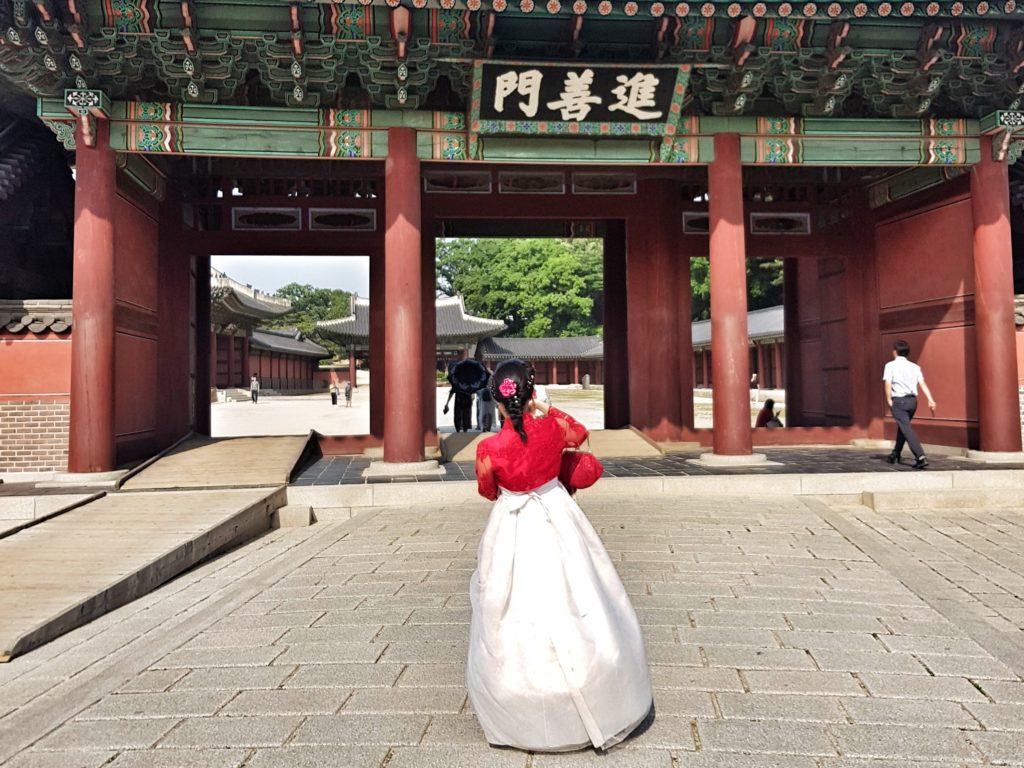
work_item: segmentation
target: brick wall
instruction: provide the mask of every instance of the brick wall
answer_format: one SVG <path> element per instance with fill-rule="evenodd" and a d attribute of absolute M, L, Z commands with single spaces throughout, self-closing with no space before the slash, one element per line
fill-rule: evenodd
<path fill-rule="evenodd" d="M 72 306 L 70 301 L 54 300 L 0 300 L 0 473 L 13 473 L 66 471 L 69 433 Z"/>
<path fill-rule="evenodd" d="M 35 396 L 22 399 L 0 398 L 0 472 L 10 473 L 54 471 L 65 471 L 67 467 L 69 418 L 70 405 L 66 396 L 49 397 Z"/>

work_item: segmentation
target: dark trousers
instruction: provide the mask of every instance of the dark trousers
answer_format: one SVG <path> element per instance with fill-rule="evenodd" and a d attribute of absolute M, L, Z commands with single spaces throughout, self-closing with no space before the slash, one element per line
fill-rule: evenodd
<path fill-rule="evenodd" d="M 473 400 L 472 395 L 457 393 L 455 396 L 455 403 L 454 416 L 455 428 L 457 432 L 469 431 L 472 423 L 472 414 Z"/>
<path fill-rule="evenodd" d="M 911 421 L 917 409 L 917 398 L 913 395 L 892 398 L 892 414 L 898 426 L 898 430 L 893 453 L 898 457 L 902 454 L 904 443 L 908 444 L 916 459 L 924 455 L 924 451 L 916 434 L 911 425 Z"/>

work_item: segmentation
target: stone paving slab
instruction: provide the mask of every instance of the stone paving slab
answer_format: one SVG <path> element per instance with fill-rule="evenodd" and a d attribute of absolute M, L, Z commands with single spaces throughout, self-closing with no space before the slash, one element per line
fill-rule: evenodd
<path fill-rule="evenodd" d="M 297 436 L 222 438 L 197 437 L 187 441 L 125 481 L 122 490 L 184 489 L 189 488 L 267 486 L 287 484 L 294 469 L 309 439 L 308 435 Z"/>
<path fill-rule="evenodd" d="M 123 493 L 109 495 L 0 540 L 0 661 L 5 661 L 53 639 L 149 591 L 224 548 L 240 544 L 269 528 L 269 513 L 284 502 L 284 489 L 224 490 L 212 493 L 183 492 Z"/>
<path fill-rule="evenodd" d="M 699 768 L 957 768 L 982 764 L 1024 766 L 1024 680 L 1005 653 L 1022 631 L 958 609 L 956 598 L 980 604 L 982 594 L 1020 595 L 1009 567 L 1024 550 L 1015 528 L 1024 524 L 1024 510 L 1000 508 L 997 519 L 972 509 L 879 520 L 873 510 L 845 501 L 827 506 L 792 497 L 669 499 L 659 496 L 584 505 L 635 601 L 649 648 L 656 712 L 637 734 L 606 756 L 587 751 L 566 755 L 542 755 L 487 747 L 464 690 L 468 585 L 486 506 L 376 509 L 371 518 L 273 534 L 193 573 L 146 598 L 149 628 L 130 655 L 105 637 L 125 638 L 141 619 L 126 605 L 89 636 L 90 654 L 106 653 L 104 673 L 93 675 L 97 657 L 77 650 L 74 632 L 60 649 L 39 648 L 0 672 L 0 701 L 32 699 L 0 717 L 0 742 L 7 722 L 23 723 L 11 766 L 202 765 L 265 768 L 269 766 L 455 766 Z M 993 532 L 939 553 L 924 543 L 956 531 L 977 531 L 980 520 Z M 194 602 L 203 617 L 170 634 L 164 628 Z M 977 574 L 1001 593 L 961 590 L 956 578 Z M 1004 647 L 976 628 L 979 621 L 1009 641 Z M 80 693 L 66 697 L 62 680 L 79 680 Z M 41 716 L 26 721 L 18 712 L 36 706 Z M 910 565 L 932 572 L 932 582 Z M 302 554 L 284 556 L 288 545 Z"/>

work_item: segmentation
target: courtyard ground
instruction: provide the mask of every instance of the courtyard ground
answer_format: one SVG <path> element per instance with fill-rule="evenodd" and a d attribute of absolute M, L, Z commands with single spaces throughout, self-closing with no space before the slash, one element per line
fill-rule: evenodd
<path fill-rule="evenodd" d="M 278 530 L 192 571 L 143 598 L 0 668 L 0 763 L 11 768 L 186 768 L 508 766 L 684 768 L 937 768 L 1024 763 L 1024 507 L 944 508 L 873 511 L 849 498 L 698 496 L 677 499 L 631 494 L 585 505 L 634 601 L 647 641 L 657 711 L 642 731 L 606 756 L 533 754 L 487 747 L 466 700 L 463 678 L 469 616 L 468 587 L 487 504 L 377 509 L 338 524 Z"/>

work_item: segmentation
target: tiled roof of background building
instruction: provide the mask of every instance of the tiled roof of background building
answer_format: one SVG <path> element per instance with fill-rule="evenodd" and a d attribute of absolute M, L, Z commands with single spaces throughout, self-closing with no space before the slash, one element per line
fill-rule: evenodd
<path fill-rule="evenodd" d="M 473 316 L 466 313 L 461 296 L 437 298 L 435 306 L 436 314 L 436 332 L 438 343 L 464 342 L 471 343 L 502 332 L 506 327 L 502 321 Z M 317 322 L 317 331 L 345 343 L 366 343 L 369 339 L 369 299 L 354 297 L 354 313 L 348 317 L 335 320 Z"/>
<path fill-rule="evenodd" d="M 603 339 L 598 336 L 579 337 L 527 338 L 488 338 L 479 343 L 477 349 L 477 356 L 482 356 L 484 360 L 494 361 L 518 358 L 525 360 L 552 360 L 597 359 L 603 358 Z"/>
<path fill-rule="evenodd" d="M 274 296 L 232 279 L 222 272 L 214 269 L 211 273 L 211 314 L 214 321 L 224 323 L 241 323 L 247 325 L 284 315 L 291 311 L 291 304 L 285 299 Z"/>
<path fill-rule="evenodd" d="M 323 347 L 308 339 L 297 329 L 258 329 L 254 329 L 250 342 L 250 349 L 257 350 L 263 350 L 285 354 L 312 357 L 319 359 L 328 357 L 332 354 Z"/>
<path fill-rule="evenodd" d="M 783 305 L 750 311 L 747 315 L 748 333 L 749 340 L 754 341 L 776 338 L 782 338 L 784 334 L 784 316 Z M 693 344 L 696 348 L 709 346 L 711 339 L 711 320 L 693 322 L 692 331 Z"/>

